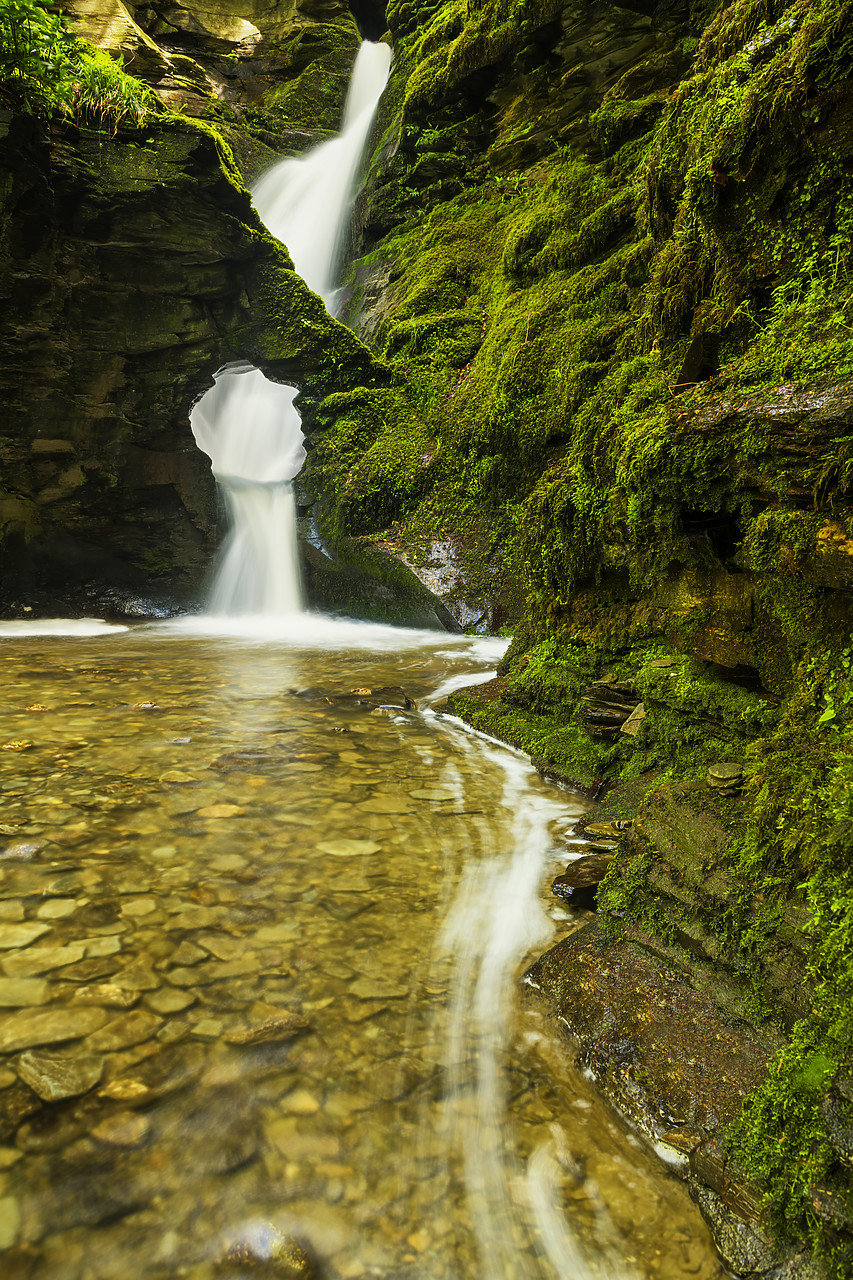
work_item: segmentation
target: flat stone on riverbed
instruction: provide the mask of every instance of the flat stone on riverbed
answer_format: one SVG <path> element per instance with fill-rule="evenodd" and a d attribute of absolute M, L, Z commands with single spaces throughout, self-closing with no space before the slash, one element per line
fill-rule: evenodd
<path fill-rule="evenodd" d="M 86 948 L 82 942 L 76 942 L 63 946 L 35 947 L 17 954 L 6 956 L 0 962 L 0 966 L 9 977 L 27 977 L 59 968 L 78 962 L 85 956 Z"/>
<path fill-rule="evenodd" d="M 144 1010 L 136 1010 L 114 1020 L 91 1036 L 87 1046 L 96 1052 L 111 1052 L 130 1047 L 148 1040 L 159 1030 L 163 1022 L 162 1018 Z"/>
<path fill-rule="evenodd" d="M 436 802 L 443 801 L 452 801 L 458 798 L 453 792 L 432 788 L 422 788 L 409 793 L 410 797 L 416 799 L 423 799 Z"/>
<path fill-rule="evenodd" d="M 222 1022 L 216 1019 L 210 1018 L 205 1018 L 194 1024 L 191 1028 L 191 1034 L 199 1038 L 206 1039 L 216 1039 L 221 1035 L 222 1029 Z"/>
<path fill-rule="evenodd" d="M 27 946 L 45 933 L 49 931 L 50 926 L 36 921 L 31 921 L 19 923 L 4 922 L 0 922 L 0 949 L 22 948 Z"/>
<path fill-rule="evenodd" d="M 389 998 L 401 998 L 407 994 L 400 983 L 391 978 L 380 976 L 362 975 L 350 984 L 350 993 L 358 998 L 366 1000 L 385 1000 Z"/>
<path fill-rule="evenodd" d="M 381 847 L 378 843 L 368 840 L 342 838 L 335 840 L 318 842 L 315 846 L 319 851 L 328 855 L 338 857 L 352 857 L 372 855 L 380 851 Z"/>
<path fill-rule="evenodd" d="M 115 1008 L 130 1009 L 139 999 L 141 995 L 137 992 L 125 989 L 113 983 L 85 985 L 74 992 L 71 1003 L 76 1006 L 87 1005 L 101 1005 Z"/>
<path fill-rule="evenodd" d="M 17 1065 L 19 1075 L 43 1100 L 52 1102 L 80 1095 L 94 1088 L 100 1081 L 104 1065 L 104 1056 L 59 1057 L 42 1051 L 22 1053 Z"/>
<path fill-rule="evenodd" d="M 309 1026 L 308 1020 L 302 1015 L 290 1012 L 285 1012 L 248 1028 L 229 1032 L 224 1039 L 232 1045 L 254 1045 L 279 1042 L 290 1039 Z"/>
<path fill-rule="evenodd" d="M 82 1038 L 100 1029 L 106 1021 L 107 1016 L 103 1009 L 94 1007 L 77 1009 L 51 1009 L 37 1012 L 24 1010 L 8 1015 L 0 1025 L 0 1052 L 13 1052 L 17 1050 Z"/>
<path fill-rule="evenodd" d="M 196 811 L 196 816 L 205 819 L 223 819 L 241 815 L 245 813 L 245 809 L 239 805 L 223 803 L 221 804 L 215 804 L 201 808 Z"/>
<path fill-rule="evenodd" d="M 108 1117 L 91 1130 L 92 1136 L 105 1144 L 122 1147 L 136 1147 L 145 1139 L 151 1123 L 148 1118 L 135 1112 L 123 1110 Z"/>
<path fill-rule="evenodd" d="M 168 1014 L 180 1012 L 192 1005 L 198 997 L 188 992 L 169 987 L 152 992 L 145 997 L 145 1003 L 158 1014 Z"/>
<path fill-rule="evenodd" d="M 403 815 L 411 813 L 412 809 L 407 799 L 384 795 L 379 795 L 362 802 L 355 807 L 360 811 L 368 814 Z"/>
<path fill-rule="evenodd" d="M 21 1219 L 20 1206 L 17 1197 L 11 1196 L 0 1197 L 0 1251 L 10 1249 L 16 1242 L 20 1228 Z"/>
<path fill-rule="evenodd" d="M 46 980 L 38 978 L 0 978 L 0 1007 L 8 1008 L 13 1007 L 33 1007 L 45 1004 L 49 998 L 49 988 Z"/>
<path fill-rule="evenodd" d="M 316 1114 L 320 1109 L 320 1102 L 307 1090 L 303 1088 L 297 1088 L 283 1098 L 280 1105 L 285 1112 L 294 1115 L 307 1116 Z"/>
<path fill-rule="evenodd" d="M 37 910 L 36 915 L 41 920 L 54 920 L 64 918 L 74 913 L 78 908 L 78 903 L 75 898 L 59 898 L 47 899 Z"/>

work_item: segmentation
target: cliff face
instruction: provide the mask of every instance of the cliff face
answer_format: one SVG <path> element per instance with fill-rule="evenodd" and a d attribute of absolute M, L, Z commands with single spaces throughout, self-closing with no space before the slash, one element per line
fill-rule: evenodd
<path fill-rule="evenodd" d="M 286 251 L 262 229 L 228 145 L 204 121 L 154 111 L 140 124 L 38 119 L 7 110 L 0 113 L 0 168 L 4 179 L 0 227 L 0 395 L 4 408 L 0 439 L 0 545 L 2 549 L 2 602 L 4 609 L 167 608 L 197 592 L 216 540 L 216 511 L 209 461 L 196 447 L 189 428 L 188 411 L 223 362 L 248 358 L 277 381 L 293 382 L 317 395 L 374 377 L 373 361 L 358 341 L 334 321 L 294 273 Z M 125 10 L 120 24 L 108 5 L 100 7 L 100 35 L 109 48 L 137 38 Z M 88 5 L 90 29 L 98 16 Z"/>
<path fill-rule="evenodd" d="M 515 639 L 497 683 L 454 696 L 453 707 L 475 725 L 528 749 L 544 770 L 601 796 L 616 855 L 598 895 L 601 936 L 627 970 L 644 953 L 705 1000 L 708 1018 L 736 1019 L 755 1045 L 747 1098 L 683 1114 L 681 1143 L 707 1214 L 734 1212 L 752 1243 L 730 1253 L 731 1266 L 752 1272 L 783 1265 L 762 1231 L 806 1236 L 844 1269 L 851 1265 L 851 929 L 853 533 L 848 457 L 853 428 L 850 231 L 853 226 L 853 6 L 846 1 L 776 0 L 625 5 L 401 2 L 388 8 L 397 56 L 348 287 L 348 318 L 396 373 L 394 390 L 334 396 L 315 408 L 306 484 L 327 527 L 381 541 L 418 566 L 463 622 L 515 623 Z M 588 944 L 579 942 L 542 970 L 542 981 L 589 1053 L 626 1015 L 607 1003 L 606 983 L 586 1004 Z M 640 1045 L 635 1058 L 595 1059 L 612 1080 L 640 1078 L 647 1065 Z M 731 763 L 734 787 L 709 786 L 708 765 Z M 649 1096 L 672 1087 L 658 1074 Z"/>

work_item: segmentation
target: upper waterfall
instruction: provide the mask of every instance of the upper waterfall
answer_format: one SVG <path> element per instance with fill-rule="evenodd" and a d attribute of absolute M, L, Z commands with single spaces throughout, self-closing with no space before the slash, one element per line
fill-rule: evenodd
<path fill-rule="evenodd" d="M 292 483 L 305 458 L 300 419 L 293 403 L 297 389 L 269 382 L 256 368 L 243 371 L 224 370 L 217 374 L 215 384 L 192 410 L 191 425 L 198 446 L 211 457 L 213 471 L 225 499 L 230 524 L 209 604 L 212 613 L 283 614 L 299 611 L 301 600 Z M 387 45 L 362 43 L 349 85 L 341 133 L 300 157 L 284 159 L 270 168 L 252 188 L 253 202 L 265 226 L 287 246 L 298 272 L 334 315 L 335 268 L 362 155 L 390 69 L 391 52 Z"/>

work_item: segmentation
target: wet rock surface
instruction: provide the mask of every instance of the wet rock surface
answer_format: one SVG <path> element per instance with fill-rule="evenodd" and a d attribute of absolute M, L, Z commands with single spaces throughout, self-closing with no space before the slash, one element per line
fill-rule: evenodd
<path fill-rule="evenodd" d="M 318 540 L 306 521 L 300 540 L 300 556 L 306 599 L 311 607 L 336 615 L 350 616 L 392 624 L 456 632 L 462 629 L 458 618 L 448 608 L 429 581 L 422 581 L 407 565 L 396 560 L 386 551 L 373 545 L 364 545 L 353 539 L 342 539 L 332 547 Z"/>
<path fill-rule="evenodd" d="M 613 855 L 606 853 L 599 853 L 582 857 L 570 864 L 562 875 L 555 878 L 552 884 L 552 891 L 556 896 L 572 906 L 594 909 L 597 898 L 597 889 L 613 860 Z"/>
<path fill-rule="evenodd" d="M 599 923 L 590 921 L 544 955 L 530 970 L 530 981 L 545 994 L 555 1012 L 579 1046 L 579 1057 L 617 1108 L 653 1140 L 674 1152 L 674 1159 L 712 1223 L 723 1257 L 737 1271 L 764 1271 L 781 1259 L 765 1233 L 762 1196 L 739 1169 L 728 1164 L 717 1140 L 738 1113 L 744 1096 L 759 1084 L 783 1039 L 769 1028 L 760 1033 L 747 1024 L 733 1022 L 677 972 L 634 942 L 620 941 L 604 946 Z"/>

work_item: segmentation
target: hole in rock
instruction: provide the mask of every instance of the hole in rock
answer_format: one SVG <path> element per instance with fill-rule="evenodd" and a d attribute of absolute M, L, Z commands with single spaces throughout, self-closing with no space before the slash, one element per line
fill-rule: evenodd
<path fill-rule="evenodd" d="M 692 549 L 702 556 L 702 552 L 711 553 L 726 565 L 732 560 L 740 546 L 742 539 L 741 530 L 732 515 L 726 512 L 710 512 L 692 508 L 682 508 L 680 519 L 685 536 Z"/>
<path fill-rule="evenodd" d="M 369 41 L 378 41 L 387 30 L 388 26 L 383 0 L 349 0 L 349 8 L 355 20 L 362 38 Z"/>

